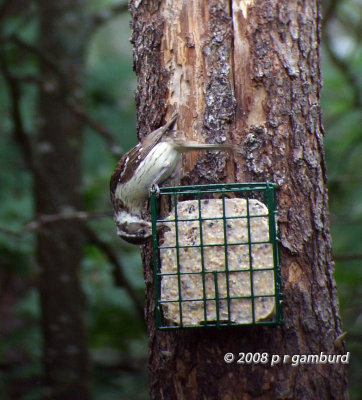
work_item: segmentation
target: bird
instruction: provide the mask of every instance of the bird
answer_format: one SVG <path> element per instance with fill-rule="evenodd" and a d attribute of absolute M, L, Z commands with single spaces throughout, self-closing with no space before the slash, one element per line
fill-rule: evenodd
<path fill-rule="evenodd" d="M 176 112 L 167 123 L 149 134 L 133 148 L 121 157 L 115 168 L 110 181 L 110 196 L 114 211 L 114 218 L 117 229 L 117 234 L 126 241 L 133 244 L 145 244 L 152 235 L 152 227 L 151 222 L 142 217 L 142 211 L 150 195 L 151 188 L 159 193 L 159 185 L 172 175 L 181 157 L 181 153 L 196 150 L 229 150 L 233 147 L 228 144 L 210 144 L 193 141 L 185 138 L 181 131 L 172 130 L 179 116 Z"/>

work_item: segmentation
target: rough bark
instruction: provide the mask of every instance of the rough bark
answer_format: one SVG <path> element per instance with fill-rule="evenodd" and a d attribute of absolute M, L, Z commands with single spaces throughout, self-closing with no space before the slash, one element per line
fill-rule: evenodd
<path fill-rule="evenodd" d="M 80 188 L 81 184 L 81 169 L 82 127 L 77 118 L 64 106 L 70 97 L 79 99 L 79 86 L 83 70 L 82 1 L 49 2 L 44 0 L 39 2 L 40 28 L 40 51 L 43 56 L 40 65 L 44 82 L 44 90 L 39 95 L 39 111 L 41 118 L 36 144 L 35 206 L 37 215 L 48 214 L 59 214 L 80 209 L 82 201 Z M 90 399 L 88 387 L 88 361 L 86 337 L 83 318 L 84 302 L 78 274 L 82 255 L 83 241 L 82 233 L 78 221 L 70 220 L 46 224 L 39 229 L 37 236 L 37 255 L 41 270 L 40 279 L 40 288 L 44 345 L 43 358 L 47 388 L 45 397 L 60 400 Z M 46 95 L 51 90 L 51 96 Z"/>
<path fill-rule="evenodd" d="M 198 183 L 224 181 L 273 181 L 279 185 L 278 198 L 285 322 L 282 326 L 254 327 L 250 326 L 218 330 L 208 329 L 159 332 L 155 329 L 152 266 L 150 247 L 143 247 L 143 255 L 147 293 L 147 321 L 150 344 L 149 370 L 152 399 L 317 399 L 346 399 L 346 366 L 340 363 L 291 366 L 281 363 L 275 366 L 255 364 L 226 364 L 223 359 L 224 353 L 255 352 L 280 355 L 309 354 L 345 354 L 344 341 L 337 339 L 343 333 L 339 316 L 330 238 L 320 105 L 321 80 L 319 55 L 321 18 L 318 1 L 219 0 L 187 2 L 180 0 L 130 1 L 132 18 L 135 70 L 138 76 L 137 105 L 140 138 L 158 126 L 176 110 L 181 113 L 177 127 L 193 138 L 208 141 L 229 139 L 238 147 L 232 158 L 223 154 L 209 155 L 191 154 L 184 158 L 183 166 L 185 175 L 181 183 Z"/>

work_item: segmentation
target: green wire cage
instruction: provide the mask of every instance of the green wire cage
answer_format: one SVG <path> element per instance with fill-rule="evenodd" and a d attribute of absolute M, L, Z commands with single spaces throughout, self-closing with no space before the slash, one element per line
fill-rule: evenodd
<path fill-rule="evenodd" d="M 193 327 L 214 327 L 263 324 L 279 324 L 283 322 L 281 280 L 278 247 L 276 185 L 269 182 L 264 183 L 241 183 L 185 186 L 160 188 L 158 193 L 151 191 L 150 202 L 151 206 L 154 271 L 156 324 L 159 329 L 173 329 Z"/>

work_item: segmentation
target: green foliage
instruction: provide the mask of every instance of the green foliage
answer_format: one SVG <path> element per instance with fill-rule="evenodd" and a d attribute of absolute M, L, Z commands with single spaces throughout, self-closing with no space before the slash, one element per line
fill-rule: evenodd
<path fill-rule="evenodd" d="M 323 50 L 323 65 L 324 85 L 322 103 L 326 133 L 325 148 L 328 168 L 331 222 L 334 250 L 337 256 L 336 271 L 344 329 L 348 331 L 347 348 L 351 353 L 350 376 L 351 400 L 361 399 L 360 374 L 362 367 L 362 278 L 361 257 L 351 260 L 342 258 L 345 253 L 361 254 L 362 222 L 362 140 L 361 73 L 362 59 L 361 30 L 362 12 L 360 0 L 340 0 L 336 11 L 326 24 L 325 44 Z M 16 236 L 10 231 L 20 231 L 25 224 L 34 219 L 33 188 L 32 175 L 20 150 L 12 135 L 13 124 L 8 86 L 0 73 L 0 227 L 0 266 L 0 399 L 31 400 L 41 398 L 42 392 L 40 309 L 36 283 L 38 271 L 35 259 L 35 234 L 31 232 Z M 93 397 L 99 400 L 125 399 L 130 400 L 143 400 L 148 398 L 146 372 L 147 342 L 143 323 L 134 304 L 125 288 L 116 286 L 113 279 L 112 266 L 104 252 L 93 244 L 88 244 L 85 248 L 81 274 L 87 305 L 86 321 L 89 335 L 89 346 L 93 364 Z M 136 79 L 132 69 L 129 23 L 129 14 L 112 19 L 92 33 L 87 48 L 84 88 L 87 114 L 113 135 L 117 144 L 125 151 L 136 143 L 136 123 L 133 91 L 136 86 Z M 111 153 L 107 141 L 87 125 L 84 132 L 83 176 L 84 211 L 110 213 L 109 192 L 109 178 L 117 160 Z M 123 244 L 116 236 L 112 217 L 90 221 L 89 225 L 116 255 L 134 291 L 142 298 L 144 291 L 143 275 L 138 248 Z M 11 68 L 11 73 L 19 77 L 29 77 L 38 75 L 39 60 L 37 55 L 9 41 L 2 43 L 1 56 L 5 57 Z M 31 7 L 24 12 L 9 15 L 1 27 L 1 38 L 15 34 L 26 42 L 36 45 L 38 23 L 35 8 Z M 36 132 L 41 120 L 37 114 L 37 86 L 30 82 L 22 82 L 20 108 L 25 130 L 31 138 Z M 99 12 L 119 3 L 115 0 L 91 0 L 86 6 L 89 12 Z M 338 66 L 330 53 L 330 47 L 342 62 Z M 326 8 L 332 2 L 325 0 Z"/>
<path fill-rule="evenodd" d="M 132 302 L 124 288 L 115 287 L 112 278 L 111 265 L 108 264 L 103 254 L 94 246 L 87 246 L 86 256 L 83 263 L 83 274 L 84 290 L 87 295 L 89 312 L 88 321 L 91 345 L 96 348 L 103 347 L 112 347 L 123 351 L 127 351 L 128 343 L 133 340 L 145 339 L 143 326 L 143 322 L 139 315 L 135 314 L 134 306 Z M 132 257 L 125 257 L 125 265 L 131 263 L 138 268 L 140 260 L 132 254 Z M 140 298 L 142 298 L 143 288 L 138 281 L 139 288 L 135 288 L 140 292 Z"/>
<path fill-rule="evenodd" d="M 342 0 L 337 3 L 336 13 L 326 23 L 322 58 L 323 64 L 324 85 L 322 103 L 326 135 L 325 140 L 325 149 L 328 169 L 331 224 L 334 251 L 336 255 L 336 276 L 344 330 L 348 332 L 347 339 L 347 350 L 351 352 L 351 359 L 349 369 L 349 383 L 351 400 L 361 399 L 362 389 L 359 376 L 362 369 L 362 321 L 361 317 L 362 299 L 362 250 L 361 246 L 362 230 L 362 120 L 362 82 L 360 73 L 362 66 L 362 48 L 360 38 L 362 15 L 361 2 L 356 0 Z M 345 254 L 356 254 L 356 259 L 345 258 Z M 326 8 L 332 3 L 326 2 Z"/>

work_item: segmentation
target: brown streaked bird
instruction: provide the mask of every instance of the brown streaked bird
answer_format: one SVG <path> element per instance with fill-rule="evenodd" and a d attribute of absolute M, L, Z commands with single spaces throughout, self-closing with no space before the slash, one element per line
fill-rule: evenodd
<path fill-rule="evenodd" d="M 118 235 L 125 240 L 133 244 L 144 244 L 152 234 L 151 223 L 142 217 L 142 210 L 153 187 L 158 191 L 158 185 L 170 177 L 179 161 L 182 153 L 194 150 L 231 150 L 233 146 L 226 144 L 208 144 L 191 141 L 184 138 L 179 131 L 172 131 L 179 114 L 175 114 L 167 124 L 152 132 L 120 159 L 112 175 L 110 183 L 111 199 L 114 210 L 114 216 Z"/>

